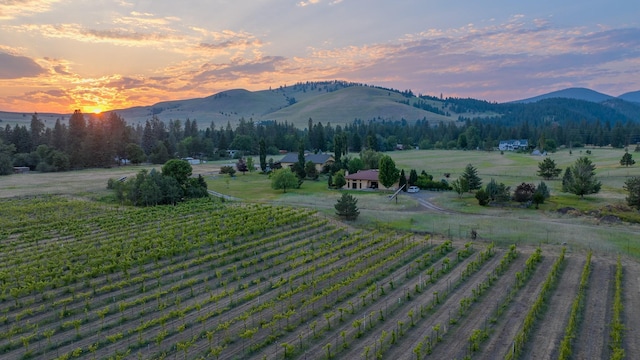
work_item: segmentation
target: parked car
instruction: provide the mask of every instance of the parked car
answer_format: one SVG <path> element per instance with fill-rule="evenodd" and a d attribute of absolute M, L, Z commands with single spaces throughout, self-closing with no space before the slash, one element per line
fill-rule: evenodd
<path fill-rule="evenodd" d="M 420 191 L 419 187 L 415 186 L 410 186 L 407 190 L 407 192 L 412 193 L 416 193 Z"/>

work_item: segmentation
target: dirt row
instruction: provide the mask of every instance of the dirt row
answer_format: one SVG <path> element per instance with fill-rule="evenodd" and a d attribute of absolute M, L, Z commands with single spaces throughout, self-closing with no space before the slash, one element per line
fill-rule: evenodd
<path fill-rule="evenodd" d="M 431 335 L 433 326 L 440 324 L 442 331 L 446 332 L 452 312 L 456 311 L 461 299 L 473 290 L 478 283 L 484 280 L 489 272 L 498 264 L 502 256 L 502 251 L 496 251 L 493 257 L 481 266 L 480 270 L 471 275 L 458 286 L 454 287 L 461 277 L 461 271 L 465 264 L 461 264 L 440 280 L 431 288 L 410 302 L 405 303 L 403 307 L 394 312 L 393 316 L 387 318 L 384 323 L 352 347 L 342 357 L 346 359 L 359 359 L 364 357 L 365 347 L 374 348 L 383 331 L 389 334 L 398 329 L 398 322 L 404 322 L 404 335 L 397 338 L 398 343 L 391 346 L 384 354 L 384 358 L 395 358 L 404 354 L 411 354 L 417 342 L 422 341 L 425 335 Z M 433 312 L 423 319 L 416 321 L 416 325 L 410 328 L 408 315 L 409 310 L 431 303 L 435 297 L 434 292 L 438 292 L 441 303 L 435 307 Z M 475 254 L 470 257 L 475 258 Z"/>
<path fill-rule="evenodd" d="M 477 303 L 473 304 L 470 313 L 460 320 L 443 339 L 443 343 L 438 345 L 430 357 L 436 359 L 460 359 L 469 354 L 469 344 L 468 340 L 472 333 L 476 329 L 489 331 L 491 326 L 490 316 L 501 301 L 504 295 L 507 294 L 515 283 L 515 277 L 513 274 L 517 271 L 522 272 L 529 254 L 520 254 L 518 259 L 513 262 L 506 273 L 501 276 L 497 281 L 481 298 Z M 401 359 L 408 359 L 408 357 L 404 357 Z"/>
<path fill-rule="evenodd" d="M 556 287 L 548 297 L 546 301 L 546 308 L 543 318 L 538 320 L 535 329 L 530 336 L 521 358 L 526 360 L 539 359 L 546 359 L 557 358 L 559 346 L 564 336 L 566 326 L 570 313 L 572 304 L 578 291 L 579 285 L 585 259 L 584 254 L 570 254 L 565 256 L 564 267 L 558 279 Z"/>

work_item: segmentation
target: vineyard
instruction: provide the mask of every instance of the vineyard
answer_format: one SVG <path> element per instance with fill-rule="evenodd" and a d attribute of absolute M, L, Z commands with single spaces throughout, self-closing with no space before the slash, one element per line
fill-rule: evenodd
<path fill-rule="evenodd" d="M 181 204 L 140 209 L 58 197 L 0 199 L 0 356 L 4 359 L 163 359 L 253 359 L 429 359 L 640 358 L 637 316 L 630 311 L 638 304 L 638 294 L 637 263 L 628 259 L 558 246 L 535 247 L 516 245 L 501 249 L 488 242 L 446 238 L 428 234 L 398 233 L 384 228 L 365 230 L 355 229 L 306 209 L 252 204 L 230 204 L 208 199 Z"/>

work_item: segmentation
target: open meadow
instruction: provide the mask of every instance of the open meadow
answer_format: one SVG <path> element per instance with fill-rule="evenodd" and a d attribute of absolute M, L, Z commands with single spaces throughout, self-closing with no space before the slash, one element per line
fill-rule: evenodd
<path fill-rule="evenodd" d="M 605 358 L 624 352 L 627 359 L 640 358 L 640 318 L 633 310 L 640 306 L 638 224 L 602 220 L 603 210 L 623 204 L 622 182 L 638 169 L 620 167 L 621 150 L 590 149 L 604 190 L 583 200 L 559 192 L 559 180 L 548 181 L 553 197 L 539 209 L 480 207 L 470 193 L 459 198 L 452 192 L 401 194 L 396 202 L 385 193 L 352 191 L 362 212 L 357 221 L 344 223 L 335 217 L 333 206 L 341 191 L 327 189 L 326 180 L 306 181 L 300 190 L 272 191 L 268 177 L 257 173 L 237 174 L 234 178 L 217 174 L 222 162 L 194 165 L 194 174 L 204 175 L 210 189 L 238 199 L 230 202 L 214 198 L 167 206 L 136 208 L 113 203 L 106 185 L 108 178 L 131 176 L 144 167 L 129 167 L 51 174 L 25 174 L 0 177 L 0 357 L 8 359 L 121 359 L 125 358 L 300 359 L 466 359 Z M 449 172 L 454 180 L 468 162 L 476 166 L 484 184 L 492 177 L 512 188 L 524 181 L 538 184 L 537 165 L 541 158 L 522 154 L 451 151 L 407 151 L 390 153 L 399 168 L 425 170 L 437 179 Z M 581 154 L 575 149 L 550 155 L 564 169 Z M 577 210 L 564 214 L 556 210 L 569 205 Z M 477 231 L 478 239 L 470 239 L 471 229 Z"/>

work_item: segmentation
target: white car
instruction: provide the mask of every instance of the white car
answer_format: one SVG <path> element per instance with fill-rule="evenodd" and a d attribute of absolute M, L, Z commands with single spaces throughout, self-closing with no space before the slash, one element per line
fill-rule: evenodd
<path fill-rule="evenodd" d="M 407 190 L 407 192 L 412 193 L 416 193 L 420 191 L 419 187 L 415 186 L 410 186 Z"/>

